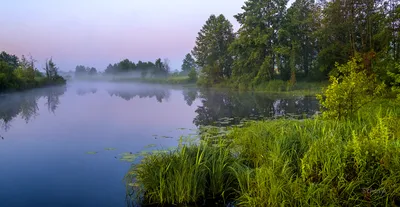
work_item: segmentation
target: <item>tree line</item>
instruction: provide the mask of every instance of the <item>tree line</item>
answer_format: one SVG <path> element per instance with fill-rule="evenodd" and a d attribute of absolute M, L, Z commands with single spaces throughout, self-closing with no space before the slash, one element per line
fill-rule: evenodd
<path fill-rule="evenodd" d="M 142 78 L 149 77 L 159 77 L 168 76 L 171 70 L 170 66 L 170 62 L 167 58 L 163 60 L 162 61 L 160 57 L 153 62 L 149 61 L 145 62 L 146 61 L 140 61 L 140 60 L 136 63 L 127 59 L 122 60 L 118 63 L 108 65 L 105 71 L 106 74 L 114 74 L 130 72 L 140 72 Z"/>
<path fill-rule="evenodd" d="M 36 68 L 35 64 L 36 60 L 34 60 L 31 56 L 28 58 L 24 56 L 20 58 L 15 55 L 9 54 L 4 51 L 0 53 L 0 92 L 8 90 L 20 90 L 56 84 L 65 84 L 65 79 L 58 75 L 58 68 L 51 58 L 46 61 L 43 73 Z"/>
<path fill-rule="evenodd" d="M 388 73 L 400 74 L 400 71 L 396 71 L 396 64 L 400 64 L 400 0 L 351 0 L 347 1 L 337 0 L 297 0 L 287 9 L 288 0 L 247 0 L 242 7 L 243 11 L 233 17 L 241 24 L 239 30 L 234 33 L 232 25 L 223 15 L 211 15 L 198 34 L 195 46 L 191 52 L 200 73 L 199 83 L 203 85 L 212 85 L 228 81 L 238 86 L 251 87 L 276 79 L 287 81 L 292 84 L 299 80 L 316 81 L 327 80 L 330 75 L 339 74 L 335 64 L 343 64 L 352 58 L 357 56 L 367 72 L 377 74 L 382 81 L 393 82 L 393 78 Z"/>

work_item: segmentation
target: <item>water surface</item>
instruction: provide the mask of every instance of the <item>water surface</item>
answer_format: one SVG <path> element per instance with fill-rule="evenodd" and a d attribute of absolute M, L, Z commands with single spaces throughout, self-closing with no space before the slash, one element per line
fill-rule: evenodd
<path fill-rule="evenodd" d="M 152 85 L 121 83 L 92 83 L 74 82 L 62 87 L 53 87 L 0 95 L 0 206 L 15 207 L 24 206 L 57 207 L 72 206 L 77 207 L 126 206 L 123 177 L 132 163 L 120 161 L 120 154 L 126 152 L 136 153 L 154 145 L 153 149 L 163 149 L 176 146 L 180 136 L 190 134 L 201 125 L 221 125 L 220 118 L 231 117 L 236 119 L 255 119 L 280 116 L 290 114 L 309 116 L 316 112 L 318 104 L 314 97 L 280 97 L 275 95 L 260 93 L 238 93 L 232 92 Z M 106 148 L 116 148 L 111 150 Z"/>

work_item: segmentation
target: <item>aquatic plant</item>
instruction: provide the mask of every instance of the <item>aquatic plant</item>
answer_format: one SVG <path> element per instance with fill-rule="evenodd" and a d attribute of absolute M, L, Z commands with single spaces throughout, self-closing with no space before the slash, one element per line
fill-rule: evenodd
<path fill-rule="evenodd" d="M 359 111 L 356 118 L 349 120 L 325 120 L 320 118 L 300 120 L 279 119 L 246 123 L 244 127 L 235 127 L 219 138 L 214 137 L 216 128 L 206 127 L 209 133 L 203 134 L 200 143 L 181 144 L 175 151 L 148 155 L 138 164 L 133 166 L 126 176 L 127 188 L 131 191 L 135 191 L 135 200 L 147 204 L 176 204 L 201 203 L 206 199 L 224 203 L 233 202 L 239 206 L 352 206 L 399 205 L 400 199 L 400 130 L 400 110 L 397 105 L 383 101 L 370 106 L 368 113 Z M 383 110 L 379 105 L 390 106 Z"/>

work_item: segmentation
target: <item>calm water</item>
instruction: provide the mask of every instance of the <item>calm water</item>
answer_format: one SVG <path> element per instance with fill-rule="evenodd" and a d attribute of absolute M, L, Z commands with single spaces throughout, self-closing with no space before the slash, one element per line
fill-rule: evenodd
<path fill-rule="evenodd" d="M 17 207 L 21 206 L 56 207 L 72 206 L 79 207 L 126 206 L 123 177 L 130 167 L 130 163 L 119 160 L 121 153 L 142 151 L 147 145 L 156 144 L 158 149 L 176 146 L 179 136 L 191 133 L 200 125 L 217 125 L 220 118 L 226 117 L 247 118 L 279 116 L 287 114 L 313 115 L 318 107 L 318 102 L 312 97 L 291 97 L 281 98 L 267 94 L 249 93 L 240 94 L 226 91 L 201 91 L 185 88 L 171 88 L 166 86 L 110 83 L 70 83 L 68 86 L 34 90 L 18 93 L 0 95 L 0 207 Z M 107 148 L 117 148 L 114 150 L 104 150 Z M 98 152 L 95 154 L 88 154 L 88 152 Z"/>

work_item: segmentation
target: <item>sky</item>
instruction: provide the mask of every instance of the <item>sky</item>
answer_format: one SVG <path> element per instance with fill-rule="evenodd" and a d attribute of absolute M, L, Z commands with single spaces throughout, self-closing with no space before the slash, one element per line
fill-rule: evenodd
<path fill-rule="evenodd" d="M 223 14 L 230 20 L 236 31 L 239 26 L 233 16 L 240 12 L 245 0 L 95 0 L 9 0 L 2 3 L 0 9 L 0 51 L 5 51 L 18 56 L 31 54 L 37 62 L 37 67 L 42 68 L 46 59 L 51 57 L 61 70 L 66 71 L 74 70 L 76 65 L 82 65 L 96 67 L 99 71 L 103 71 L 109 63 L 115 63 L 127 58 L 133 61 L 153 61 L 158 58 L 169 58 L 172 70 L 179 69 L 185 54 L 189 53 L 194 46 L 197 34 L 211 14 Z"/>

